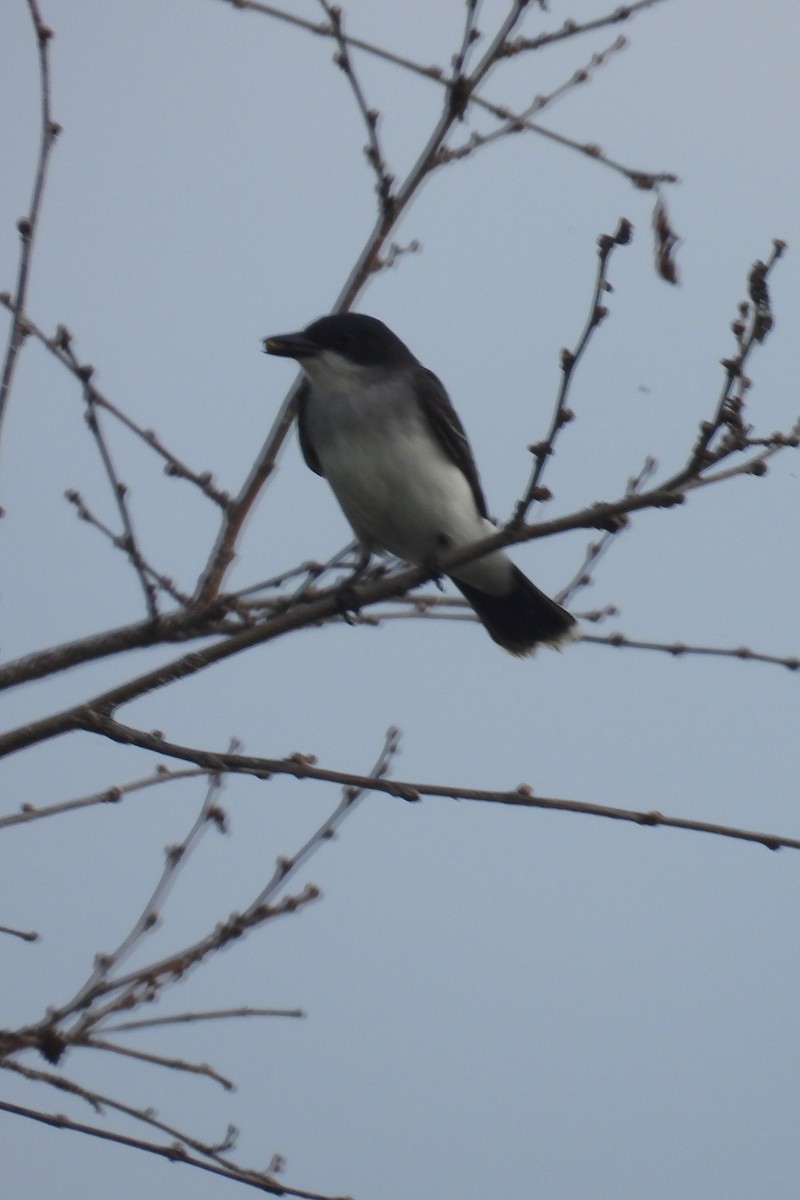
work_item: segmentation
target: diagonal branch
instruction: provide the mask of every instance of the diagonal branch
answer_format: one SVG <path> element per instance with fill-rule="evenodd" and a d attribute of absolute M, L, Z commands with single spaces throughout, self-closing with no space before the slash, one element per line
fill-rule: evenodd
<path fill-rule="evenodd" d="M 523 784 L 512 790 L 489 790 L 408 781 L 386 778 L 384 774 L 361 775 L 319 767 L 307 756 L 295 755 L 287 759 L 274 759 L 213 752 L 165 741 L 150 734 L 106 718 L 98 723 L 98 731 L 122 744 L 133 745 L 194 763 L 213 771 L 227 771 L 265 778 L 277 775 L 334 783 L 344 787 L 383 793 L 407 801 L 418 801 L 425 797 L 468 800 L 518 807 L 578 813 L 628 822 L 643 826 L 662 826 L 757 843 L 771 849 L 788 848 L 800 850 L 800 839 L 680 817 L 667 816 L 658 812 L 603 805 L 563 798 L 536 796 L 529 785 Z"/>
<path fill-rule="evenodd" d="M 219 507 L 224 510 L 230 501 L 227 493 L 216 488 L 210 471 L 195 472 L 164 446 L 152 429 L 143 429 L 96 387 L 92 381 L 94 369 L 90 364 L 80 362 L 74 351 L 72 333 L 63 325 L 58 325 L 55 335 L 49 336 L 23 311 L 23 306 L 6 293 L 0 293 L 0 304 L 13 314 L 19 317 L 25 335 L 31 335 L 52 354 L 82 385 L 91 396 L 93 404 L 107 412 L 150 448 L 164 461 L 164 474 L 190 481 Z"/>
<path fill-rule="evenodd" d="M 79 1132 L 107 1141 L 150 1153 L 174 1163 L 182 1163 L 254 1188 L 270 1195 L 295 1197 L 299 1200 L 349 1200 L 293 1187 L 266 1173 L 239 1166 L 221 1154 L 218 1148 L 205 1145 L 183 1133 L 154 1119 L 150 1113 L 119 1104 L 109 1098 L 86 1092 L 84 1097 L 97 1108 L 112 1107 L 138 1120 L 165 1131 L 172 1140 L 163 1144 L 151 1142 L 73 1120 L 64 1114 L 48 1113 L 0 1100 L 0 1110 L 40 1122 L 55 1128 Z M 62 1082 L 58 1077 L 45 1078 L 44 1073 L 34 1073 L 46 1081 L 53 1082 L 55 1086 Z M 5 1064 L 11 1068 L 21 1072 L 18 1064 Z M 78 1095 L 84 1090 L 74 1088 Z"/>

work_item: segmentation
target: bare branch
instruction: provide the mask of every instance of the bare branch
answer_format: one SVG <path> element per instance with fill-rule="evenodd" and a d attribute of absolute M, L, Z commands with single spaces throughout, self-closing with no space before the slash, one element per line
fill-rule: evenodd
<path fill-rule="evenodd" d="M 458 146 L 444 148 L 440 158 L 443 163 L 461 160 L 472 155 L 478 150 L 512 134 L 527 131 L 542 132 L 530 122 L 539 113 L 549 107 L 579 86 L 590 81 L 592 75 L 616 53 L 627 47 L 627 40 L 620 36 L 604 50 L 594 53 L 586 66 L 572 73 L 569 79 L 546 94 L 538 94 L 527 108 L 516 114 L 507 116 L 499 127 L 485 134 L 474 131 L 465 142 Z"/>
<path fill-rule="evenodd" d="M 292 857 L 279 859 L 274 874 L 253 903 L 251 909 L 270 901 L 290 877 L 327 841 L 335 837 L 340 826 L 369 789 L 358 786 L 348 785 L 344 789 L 340 803 L 331 815 L 311 836 Z M 384 744 L 374 765 L 367 778 L 374 780 L 384 779 L 388 774 L 392 761 L 399 750 L 400 730 L 391 726 L 387 731 Z M 296 759 L 302 762 L 303 756 L 297 755 Z"/>
<path fill-rule="evenodd" d="M 469 94 L 469 101 L 502 122 L 516 122 L 526 130 L 585 156 L 623 176 L 638 189 L 652 190 L 660 185 L 677 182 L 677 176 L 670 172 L 654 172 L 628 166 L 606 155 L 598 145 L 583 143 L 527 119 L 477 94 L 469 84 L 459 83 L 461 72 L 457 67 L 458 56 L 454 59 L 455 72 L 450 76 L 442 66 L 421 64 L 378 45 L 347 35 L 344 40 L 349 45 L 451 90 L 456 98 L 453 103 L 457 110 L 465 94 Z M 640 0 L 640 2 L 620 6 L 604 16 L 587 22 L 566 21 L 560 29 L 529 39 L 507 40 L 497 48 L 497 60 L 525 51 L 539 49 L 635 18 L 639 13 L 664 0 Z M 253 11 L 294 25 L 319 36 L 332 37 L 333 32 L 329 24 L 314 22 L 257 0 L 222 0 L 234 7 Z M 519 8 L 524 9 L 526 1 Z"/>
<path fill-rule="evenodd" d="M 90 1035 L 71 1038 L 68 1044 L 93 1049 L 103 1050 L 151 1064 L 178 1071 L 207 1077 L 229 1091 L 236 1090 L 233 1081 L 223 1076 L 208 1065 L 195 1063 L 124 1046 Z"/>
<path fill-rule="evenodd" d="M 121 537 L 97 517 L 88 507 L 80 493 L 72 488 L 65 492 L 65 499 L 74 506 L 77 517 L 99 531 L 109 540 L 115 548 L 123 550 L 133 562 L 128 535 Z M 136 549 L 135 567 L 145 579 L 150 594 L 154 584 L 178 603 L 187 606 L 191 603 L 190 597 L 179 591 L 171 578 L 158 571 L 144 559 L 140 551 Z M 151 610 L 149 620 L 157 619 L 159 612 Z"/>
<path fill-rule="evenodd" d="M 84 398 L 86 405 L 86 423 L 94 439 L 115 500 L 124 531 L 124 537 L 119 539 L 120 546 L 126 553 L 138 576 L 144 595 L 149 617 L 154 621 L 159 614 L 156 599 L 156 589 L 149 577 L 145 562 L 139 549 L 127 501 L 128 488 L 119 478 L 97 414 L 97 407 L 93 399 L 87 380 L 84 385 Z"/>
<path fill-rule="evenodd" d="M 531 38 L 519 37 L 508 43 L 505 53 L 509 57 L 520 53 L 538 50 L 546 46 L 587 33 L 595 32 L 600 29 L 632 19 L 641 12 L 663 2 L 663 0 L 637 0 L 637 2 L 621 5 L 612 12 L 601 17 L 582 22 L 567 19 L 558 30 Z"/>
<path fill-rule="evenodd" d="M 20 236 L 20 253 L 13 302 L 13 317 L 0 380 L 0 428 L 6 411 L 18 357 L 27 332 L 22 317 L 25 305 L 34 243 L 39 224 L 41 208 L 51 150 L 61 127 L 52 119 L 49 55 L 49 44 L 53 34 L 40 15 L 37 0 L 26 0 L 36 36 L 39 60 L 41 99 L 41 128 L 38 158 L 30 206 L 26 215 L 20 219 L 17 226 Z"/>
<path fill-rule="evenodd" d="M 365 155 L 376 177 L 376 190 L 379 200 L 380 215 L 390 220 L 393 206 L 392 189 L 394 177 L 388 168 L 378 135 L 379 112 L 368 105 L 358 78 L 354 70 L 348 50 L 347 40 L 344 36 L 342 11 L 337 5 L 331 4 L 326 0 L 318 0 L 329 19 L 338 50 L 334 60 L 344 73 L 352 90 L 367 131 L 368 145 L 365 149 Z"/>
<path fill-rule="evenodd" d="M 603 636 L 583 633 L 580 640 L 585 643 L 666 653 L 673 657 L 696 656 L 720 657 L 782 666 L 792 671 L 800 670 L 800 659 L 796 656 L 779 656 L 753 650 L 747 647 L 717 647 L 684 643 L 680 642 L 666 643 L 633 639 L 621 633 L 615 633 Z"/>
<path fill-rule="evenodd" d="M 286 897 L 273 905 L 262 905 L 246 914 L 236 913 L 217 925 L 211 933 L 179 951 L 117 978 L 98 981 L 90 992 L 82 996 L 81 1009 L 91 1008 L 78 1021 L 75 1027 L 63 1034 L 64 1043 L 82 1039 L 89 1030 L 99 1026 L 107 1016 L 130 1010 L 141 1003 L 153 1001 L 163 987 L 185 977 L 189 972 L 212 954 L 273 918 L 298 912 L 309 903 L 318 899 L 320 894 L 316 886 L 309 884 L 301 892 Z M 31 1038 L 52 1036 L 55 1026 L 74 1014 L 77 1005 L 72 1001 L 57 1009 L 51 1009 L 44 1020 L 23 1030 L 22 1035 Z M 97 1001 L 104 996 L 112 997 L 105 1006 L 98 1005 Z"/>
<path fill-rule="evenodd" d="M 285 1009 L 246 1007 L 194 1012 L 114 1023 L 105 1023 L 103 1027 L 104 1032 L 114 1032 L 133 1031 L 145 1028 L 234 1018 L 273 1017 L 305 1018 L 306 1014 L 302 1009 Z"/>
<path fill-rule="evenodd" d="M 19 317 L 25 334 L 33 337 L 51 353 L 79 382 L 95 406 L 106 411 L 164 460 L 164 473 L 170 476 L 185 479 L 193 484 L 220 508 L 225 509 L 230 501 L 229 495 L 215 488 L 211 471 L 196 473 L 164 446 L 153 430 L 143 429 L 97 388 L 93 382 L 94 367 L 87 363 L 83 363 L 75 356 L 72 334 L 64 325 L 58 325 L 55 335 L 49 336 L 26 314 L 21 306 L 7 293 L 0 293 L 0 304 Z"/>
<path fill-rule="evenodd" d="M 23 804 L 19 812 L 0 817 L 0 829 L 14 825 L 23 824 L 44 818 L 101 804 L 111 804 L 120 802 L 125 795 L 175 780 L 206 775 L 205 771 L 195 768 L 176 771 L 160 765 L 154 773 L 142 779 L 121 785 L 114 785 L 94 793 L 47 806 L 35 807 L 28 803 Z"/>
<path fill-rule="evenodd" d="M 97 955 L 94 970 L 73 999 L 64 1006 L 66 1010 L 73 1011 L 84 1008 L 110 974 L 128 957 L 144 936 L 155 928 L 159 921 L 161 909 L 175 881 L 178 872 L 183 867 L 205 832 L 212 825 L 222 832 L 225 828 L 225 815 L 217 804 L 223 781 L 218 773 L 212 773 L 207 792 L 198 815 L 181 844 L 167 847 L 162 874 L 138 919 L 115 951 Z M 230 753 L 239 748 L 234 738 L 229 747 Z"/>
<path fill-rule="evenodd" d="M 46 1083 L 82 1098 L 98 1112 L 110 1108 L 163 1132 L 173 1140 L 166 1144 L 154 1143 L 75 1121 L 65 1115 L 46 1113 L 0 1100 L 0 1110 L 29 1118 L 54 1127 L 82 1133 L 191 1166 L 274 1195 L 296 1197 L 300 1200 L 337 1200 L 333 1197 L 292 1187 L 263 1172 L 239 1166 L 224 1156 L 235 1140 L 236 1130 L 231 1128 L 219 1146 L 207 1145 L 156 1119 L 151 1111 L 126 1106 L 108 1097 L 84 1089 L 62 1077 L 25 1068 L 20 1064 L 7 1061 L 0 1065 L 29 1079 Z M 350 1200 L 343 1196 L 339 1200 Z"/>
<path fill-rule="evenodd" d="M 615 538 L 626 526 L 606 530 L 598 541 L 589 543 L 583 561 L 571 581 L 556 594 L 557 602 L 563 605 L 573 598 L 581 588 L 589 586 L 592 582 L 591 570 L 607 552 Z M 625 494 L 636 494 L 653 476 L 658 465 L 655 458 L 648 456 L 637 476 L 629 478 Z"/>
<path fill-rule="evenodd" d="M 24 941 L 31 942 L 39 940 L 39 934 L 34 931 L 24 931 L 4 926 L 0 926 L 0 934 L 12 936 Z"/>
<path fill-rule="evenodd" d="M 598 262 L 595 282 L 588 317 L 582 333 L 573 349 L 561 349 L 561 382 L 551 423 L 546 437 L 529 448 L 534 457 L 534 465 L 525 493 L 516 506 L 512 522 L 516 524 L 524 521 L 532 503 L 536 500 L 550 499 L 550 492 L 540 486 L 548 458 L 554 453 L 555 442 L 559 432 L 575 416 L 567 407 L 567 400 L 574 371 L 585 351 L 594 331 L 608 313 L 608 309 L 601 303 L 601 296 L 610 290 L 607 278 L 608 263 L 614 246 L 630 244 L 633 229 L 629 221 L 622 218 L 614 235 L 603 234 L 598 239 Z"/>
<path fill-rule="evenodd" d="M 381 775 L 361 775 L 318 767 L 309 755 L 296 755 L 288 759 L 273 759 L 213 752 L 156 739 L 143 731 L 106 719 L 101 724 L 106 735 L 124 744 L 132 744 L 218 771 L 228 771 L 265 778 L 275 775 L 286 775 L 299 779 L 312 779 L 366 791 L 376 791 L 407 801 L 418 801 L 427 796 L 578 813 L 651 826 L 659 825 L 758 843 L 770 849 L 787 848 L 800 849 L 800 839 L 645 811 L 614 807 L 567 799 L 535 796 L 529 785 L 524 784 L 511 791 L 498 791 L 388 779 Z M 591 637 L 581 640 L 594 641 L 598 639 Z M 735 657 L 751 657 L 745 653 Z"/>
<path fill-rule="evenodd" d="M 73 730 L 82 729 L 92 732 L 107 733 L 107 714 L 134 699 L 188 677 L 220 661 L 296 629 L 332 620 L 342 621 L 339 592 L 335 588 L 201 650 L 197 650 L 132 679 L 85 702 L 0 735 L 0 757 Z M 565 516 L 531 525 L 513 523 L 467 547 L 443 555 L 438 569 L 448 574 L 455 567 L 511 545 L 582 528 L 606 530 L 622 528 L 629 513 L 652 508 L 667 509 L 684 503 L 689 492 L 738 475 L 763 476 L 767 458 L 796 441 L 783 437 L 739 464 L 724 471 L 703 474 L 684 467 L 652 488 L 635 495 L 627 494 L 613 502 L 599 502 Z M 430 578 L 430 570 L 414 566 L 353 587 L 353 604 L 355 609 L 396 597 Z"/>
<path fill-rule="evenodd" d="M 786 243 L 776 238 L 770 258 L 764 263 L 758 261 L 753 265 L 748 282 L 752 305 L 740 304 L 738 317 L 731 325 L 737 345 L 737 352 L 733 357 L 722 359 L 725 378 L 714 416 L 711 420 L 701 422 L 699 435 L 691 453 L 688 466 L 689 473 L 697 473 L 748 444 L 746 438 L 748 432 L 742 418 L 749 381 L 744 373 L 744 367 L 754 347 L 762 342 L 772 324 L 767 287 L 767 278 L 774 265 L 786 249 Z"/>

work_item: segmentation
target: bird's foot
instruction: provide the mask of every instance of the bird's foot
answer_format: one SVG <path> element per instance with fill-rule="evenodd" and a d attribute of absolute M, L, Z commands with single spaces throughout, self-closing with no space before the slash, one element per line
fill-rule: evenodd
<path fill-rule="evenodd" d="M 444 591 L 444 584 L 445 574 L 442 567 L 442 557 L 452 545 L 451 539 L 442 533 L 437 539 L 436 545 L 426 557 L 422 565 L 429 574 L 432 581 L 440 591 Z"/>

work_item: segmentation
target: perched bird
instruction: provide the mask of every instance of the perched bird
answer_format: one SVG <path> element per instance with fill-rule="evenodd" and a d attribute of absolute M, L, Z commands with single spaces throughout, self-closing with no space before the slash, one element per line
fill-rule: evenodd
<path fill-rule="evenodd" d="M 448 550 L 465 547 L 494 532 L 469 442 L 443 385 L 381 321 L 366 315 L 346 313 L 322 317 L 300 332 L 269 337 L 263 341 L 266 353 L 296 359 L 305 375 L 299 401 L 299 439 L 305 461 L 312 470 L 326 478 L 366 553 L 380 549 L 437 573 L 437 563 Z M 539 643 L 559 644 L 574 635 L 575 619 L 528 580 L 503 551 L 497 551 L 453 569 L 451 577 L 496 643 L 515 655 L 529 655 Z"/>

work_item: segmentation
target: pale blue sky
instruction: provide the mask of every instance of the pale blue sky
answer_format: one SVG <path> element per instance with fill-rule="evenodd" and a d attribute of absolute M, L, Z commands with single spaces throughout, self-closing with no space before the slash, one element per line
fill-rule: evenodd
<path fill-rule="evenodd" d="M 237 1004 L 304 1007 L 308 1020 L 173 1031 L 136 1042 L 208 1062 L 240 1083 L 236 1094 L 98 1056 L 68 1056 L 64 1071 L 212 1139 L 239 1125 L 241 1161 L 263 1167 L 277 1150 L 288 1159 L 286 1182 L 361 1200 L 539 1198 L 550 1200 L 795 1200 L 800 1176 L 798 1034 L 800 856 L 697 835 L 439 799 L 413 805 L 371 795 L 302 875 L 322 887 L 324 900 L 227 952 L 168 999 L 169 1011 Z M 673 469 L 714 406 L 749 265 L 782 236 L 790 248 L 771 278 L 776 330 L 751 361 L 753 420 L 767 433 L 797 418 L 794 351 L 800 319 L 797 8 L 791 3 L 673 4 L 496 72 L 487 94 L 513 107 L 553 88 L 623 31 L 632 45 L 551 111 L 550 124 L 634 166 L 681 176 L 666 195 L 680 244 L 681 287 L 669 288 L 653 272 L 649 196 L 593 162 L 524 134 L 430 179 L 396 235 L 424 248 L 372 282 L 355 307 L 383 318 L 445 382 L 471 436 L 492 511 L 506 516 L 528 477 L 527 445 L 545 432 L 558 382 L 558 351 L 583 328 L 594 271 L 594 239 L 629 216 L 636 238 L 613 258 L 611 313 L 579 371 L 571 401 L 579 419 L 565 433 L 548 475 L 556 513 L 617 496 L 648 453 Z M 374 219 L 359 116 L 327 42 L 215 0 L 141 0 L 135 5 L 41 0 L 53 40 L 54 115 L 65 128 L 53 155 L 28 310 L 47 331 L 65 322 L 108 396 L 227 489 L 238 489 L 293 376 L 293 366 L 261 355 L 260 337 L 307 323 L 330 307 Z M 497 789 L 527 781 L 539 792 L 798 835 L 798 675 L 777 667 L 579 646 L 516 662 L 472 624 L 414 622 L 304 631 L 132 705 L 121 717 L 190 744 L 222 748 L 234 733 L 254 755 L 310 751 L 331 768 L 368 770 L 391 723 L 404 730 L 396 776 Z M 764 481 L 742 480 L 694 496 L 682 510 L 637 515 L 575 607 L 618 606 L 607 631 L 798 655 L 800 459 L 787 453 Z M 62 500 L 71 486 L 110 521 L 114 513 L 72 379 L 33 344 L 23 355 L 0 460 L 4 537 L 0 625 L 4 657 L 140 617 L 141 595 L 131 569 Z M 130 797 L 124 804 L 7 831 L 0 843 L 0 923 L 41 931 L 37 946 L 3 940 L 3 1027 L 30 1018 L 73 992 L 97 951 L 115 945 L 139 911 L 161 868 L 162 847 L 183 837 L 203 796 L 200 785 Z M 335 788 L 277 779 L 267 785 L 231 779 L 224 794 L 232 835 L 209 838 L 179 881 L 153 946 L 174 947 L 247 903 L 277 855 L 294 851 L 337 801 Z M 230 1197 L 232 1184 L 8 1117 L 0 1123 L 3 1166 L 16 1200 Z M 349 532 L 324 482 L 305 470 L 292 437 L 275 480 L 250 520 L 232 579 L 242 586 L 343 545 Z M 16 223 L 30 195 L 38 110 L 34 45 L 23 0 L 0 7 L 0 290 L 14 284 Z M 214 511 L 116 432 L 112 439 L 152 561 L 190 587 L 217 528 Z M 2 764 L 3 810 L 55 801 L 148 773 L 151 755 L 73 736 Z M 428 62 L 446 63 L 461 33 L 461 2 L 347 2 L 347 29 Z M 387 158 L 398 176 L 412 163 L 441 101 L 437 86 L 359 57 L 369 102 L 382 111 Z M 124 679 L 131 666 L 112 660 L 0 701 L 4 729 Z M 551 592 L 571 578 L 588 538 L 575 534 L 517 549 L 515 559 Z M 551 2 L 549 15 L 529 14 L 531 33 L 608 11 L 598 0 Z M 6 1097 L 89 1121 L 89 1110 L 3 1077 Z M 484 30 L 505 7 L 484 4 Z M 286 7 L 319 19 L 310 0 Z M 165 656 L 142 651 L 136 669 Z"/>

